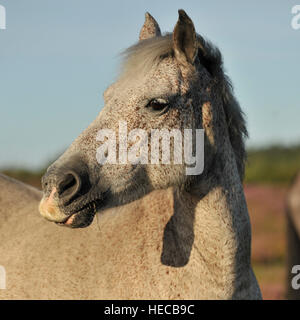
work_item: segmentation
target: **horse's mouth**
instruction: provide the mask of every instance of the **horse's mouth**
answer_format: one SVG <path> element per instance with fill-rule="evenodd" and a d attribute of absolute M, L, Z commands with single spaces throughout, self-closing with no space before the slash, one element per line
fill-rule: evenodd
<path fill-rule="evenodd" d="M 66 219 L 60 222 L 54 222 L 57 224 L 63 226 L 74 228 L 83 228 L 89 226 L 92 222 L 95 215 L 99 207 L 101 207 L 102 201 L 103 200 L 98 199 L 90 202 L 86 204 L 72 213 L 67 216 Z"/>

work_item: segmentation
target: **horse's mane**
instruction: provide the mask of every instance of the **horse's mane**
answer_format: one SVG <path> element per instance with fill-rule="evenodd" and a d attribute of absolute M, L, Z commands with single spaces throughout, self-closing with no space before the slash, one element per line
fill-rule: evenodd
<path fill-rule="evenodd" d="M 242 180 L 244 176 L 244 172 L 246 157 L 246 153 L 244 140 L 248 135 L 246 124 L 243 113 L 238 102 L 234 96 L 233 91 L 233 87 L 229 78 L 225 73 L 223 67 L 223 61 L 221 53 L 217 47 L 197 34 L 198 46 L 198 57 L 201 64 L 205 67 L 212 77 L 216 79 L 222 95 L 223 105 L 227 123 L 230 141 L 234 151 L 239 174 Z M 138 74 L 146 73 L 156 64 L 166 57 L 174 55 L 172 38 L 172 34 L 168 33 L 166 35 L 151 38 L 141 41 L 125 50 L 123 54 L 125 58 L 122 71 L 122 76 L 127 77 L 131 77 Z"/>

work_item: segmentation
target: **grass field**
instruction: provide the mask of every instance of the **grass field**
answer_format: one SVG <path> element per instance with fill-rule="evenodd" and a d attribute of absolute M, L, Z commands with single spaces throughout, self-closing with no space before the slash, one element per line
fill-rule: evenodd
<path fill-rule="evenodd" d="M 248 159 L 246 168 L 245 181 L 247 183 L 253 183 L 279 185 L 288 185 L 293 177 L 300 169 L 300 146 L 292 146 L 288 147 L 276 146 L 260 149 L 250 149 L 248 152 Z"/>

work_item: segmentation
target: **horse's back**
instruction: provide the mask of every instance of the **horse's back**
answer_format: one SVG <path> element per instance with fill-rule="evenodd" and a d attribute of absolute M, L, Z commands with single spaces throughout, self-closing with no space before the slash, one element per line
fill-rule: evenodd
<path fill-rule="evenodd" d="M 1 204 L 3 200 L 4 201 L 8 202 L 10 198 L 12 199 L 14 195 L 19 196 L 24 196 L 24 199 L 30 199 L 38 201 L 40 200 L 42 196 L 42 192 L 39 190 L 26 184 L 0 173 L 0 188 Z"/>
<path fill-rule="evenodd" d="M 40 219 L 38 212 L 38 204 L 42 197 L 42 192 L 32 187 L 21 182 L 1 174 L 0 175 L 0 240 L 4 240 L 3 238 L 8 235 L 11 237 L 13 236 L 14 232 L 30 219 L 32 222 Z"/>

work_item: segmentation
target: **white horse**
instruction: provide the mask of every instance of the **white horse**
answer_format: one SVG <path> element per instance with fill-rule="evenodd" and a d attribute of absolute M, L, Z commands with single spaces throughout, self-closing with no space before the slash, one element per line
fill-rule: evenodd
<path fill-rule="evenodd" d="M 70 228 L 61 228 L 54 224 L 46 223 L 37 217 L 36 206 L 41 194 L 6 180 L 2 181 L 6 189 L 17 189 L 4 196 L 2 220 L 8 219 L 1 228 L 1 243 L 5 244 L 1 256 L 8 275 L 6 292 L 0 292 L 2 297 L 27 298 L 87 298 L 110 299 L 261 299 L 261 294 L 251 266 L 251 234 L 250 223 L 242 186 L 245 152 L 243 137 L 247 133 L 241 110 L 232 93 L 231 87 L 223 71 L 220 52 L 212 45 L 195 33 L 193 23 L 183 10 L 179 10 L 179 18 L 173 33 L 162 36 L 157 22 L 148 13 L 140 35 L 139 43 L 128 49 L 126 62 L 120 79 L 105 91 L 105 106 L 97 118 L 74 142 L 70 147 L 48 170 L 43 179 L 44 196 L 40 204 L 40 212 L 46 219 Z M 204 170 L 201 175 L 186 175 L 186 168 L 184 164 L 98 164 L 95 154 L 99 145 L 97 134 L 100 129 L 110 129 L 118 134 L 118 123 L 125 119 L 128 124 L 128 130 L 143 129 L 150 135 L 152 129 L 177 129 L 182 132 L 187 128 L 205 129 L 205 159 Z M 98 230 L 95 224 L 86 229 L 72 229 L 90 225 L 96 212 L 98 219 Z M 10 199 L 23 199 L 22 205 L 14 203 L 9 217 Z"/>

